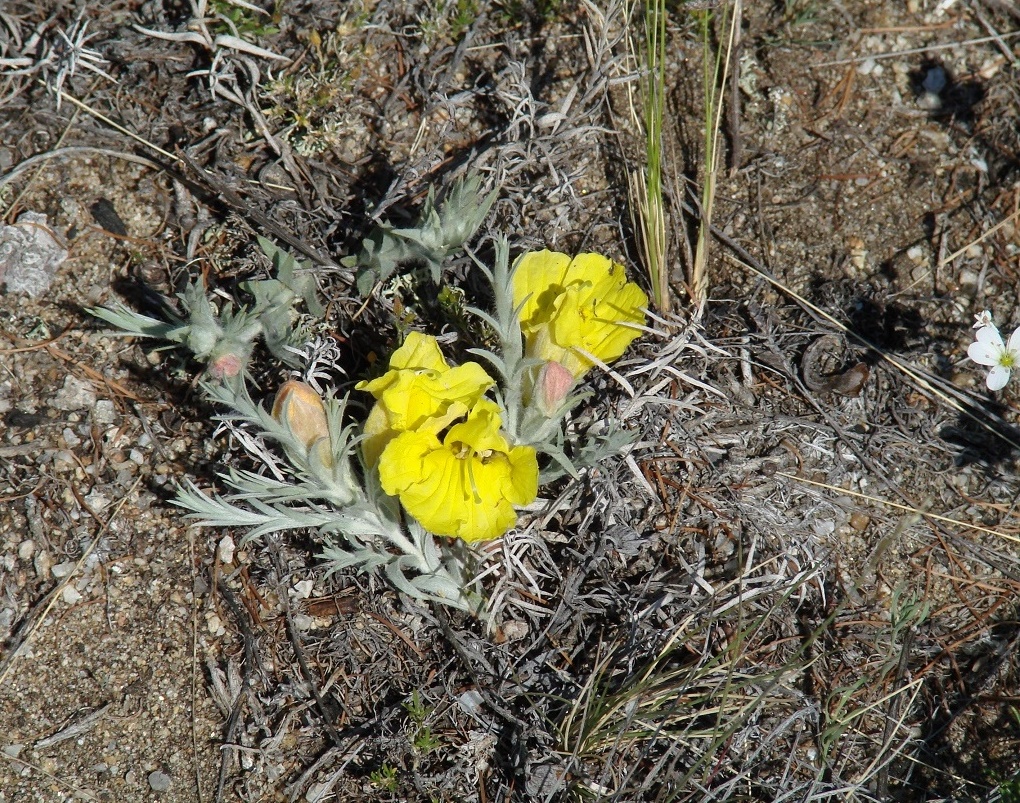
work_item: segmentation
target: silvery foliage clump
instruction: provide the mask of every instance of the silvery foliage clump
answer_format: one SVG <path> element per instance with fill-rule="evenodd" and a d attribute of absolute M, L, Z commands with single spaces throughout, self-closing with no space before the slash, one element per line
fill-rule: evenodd
<path fill-rule="evenodd" d="M 362 296 L 368 296 L 377 282 L 384 281 L 401 266 L 410 263 L 423 264 L 428 267 L 432 281 L 439 285 L 443 264 L 450 254 L 460 248 L 472 237 L 486 217 L 496 197 L 495 191 L 483 196 L 481 190 L 481 177 L 473 172 L 458 181 L 440 204 L 436 205 L 434 189 L 430 188 L 424 207 L 416 225 L 409 228 L 398 228 L 384 221 L 363 242 L 359 255 L 343 260 L 345 266 L 358 269 L 357 287 Z"/>
<path fill-rule="evenodd" d="M 321 317 L 325 312 L 317 297 L 314 279 L 306 266 L 265 238 L 259 237 L 259 243 L 273 264 L 276 278 L 243 282 L 238 287 L 252 297 L 252 303 L 239 309 L 228 303 L 218 307 L 211 299 L 202 277 L 195 279 L 178 295 L 182 314 L 178 314 L 168 302 L 164 304 L 162 319 L 140 314 L 116 301 L 107 307 L 89 309 L 90 313 L 119 328 L 122 334 L 160 339 L 187 348 L 197 360 L 209 364 L 213 372 L 221 375 L 242 372 L 249 362 L 256 340 L 262 337 L 272 355 L 291 368 L 299 368 L 300 348 L 310 339 L 303 327 L 295 324 L 297 303 L 303 301 L 310 315 Z M 216 369 L 222 362 L 229 359 L 235 370 Z"/>
<path fill-rule="evenodd" d="M 430 600 L 463 610 L 479 611 L 481 598 L 465 586 L 459 553 L 442 554 L 434 538 L 413 521 L 403 522 L 397 500 L 384 494 L 371 472 L 362 472 L 357 452 L 358 429 L 343 423 L 347 398 L 339 399 L 328 393 L 325 402 L 332 460 L 326 465 L 317 449 L 309 449 L 287 425 L 251 399 L 242 378 L 235 378 L 202 385 L 209 398 L 231 410 L 217 418 L 230 424 L 255 430 L 259 439 L 277 442 L 288 460 L 274 460 L 271 453 L 256 449 L 248 450 L 264 462 L 272 462 L 273 476 L 231 468 L 219 476 L 232 492 L 208 496 L 187 479 L 174 501 L 202 526 L 249 528 L 241 544 L 265 535 L 296 529 L 313 529 L 326 540 L 321 556 L 329 562 L 329 572 L 353 567 L 365 572 L 380 572 L 397 589 L 419 600 Z"/>
<path fill-rule="evenodd" d="M 246 369 L 257 341 L 261 337 L 274 357 L 315 383 L 318 361 L 307 345 L 313 340 L 296 309 L 301 303 L 315 319 L 324 315 L 310 270 L 266 239 L 258 241 L 275 266 L 275 276 L 238 285 L 252 300 L 242 307 L 229 301 L 214 303 L 201 279 L 195 280 L 179 294 L 179 309 L 166 301 L 162 319 L 140 314 L 119 303 L 89 311 L 119 329 L 121 334 L 159 339 L 186 348 L 209 369 L 202 387 L 209 399 L 229 411 L 219 417 L 264 471 L 229 469 L 220 475 L 229 493 L 208 495 L 186 479 L 175 501 L 201 526 L 247 528 L 242 544 L 264 535 L 295 529 L 314 529 L 325 539 L 323 553 L 331 572 L 351 567 L 382 575 L 397 589 L 413 597 L 480 614 L 485 602 L 466 577 L 476 557 L 460 540 L 440 548 L 435 538 L 400 510 L 398 500 L 383 493 L 375 472 L 363 470 L 358 451 L 359 427 L 344 423 L 347 398 L 338 399 L 328 392 L 324 400 L 332 460 L 324 461 L 319 450 L 305 445 L 288 426 L 250 396 Z M 420 229 L 403 229 L 396 237 L 402 242 L 428 244 L 430 258 L 438 260 L 470 238 L 494 199 L 480 194 L 480 180 L 473 176 L 459 183 L 439 211 L 429 200 Z M 278 457 L 266 443 L 278 445 L 286 459 Z M 385 269 L 391 273 L 399 264 L 393 261 Z M 415 257 L 426 252 L 410 249 Z"/>

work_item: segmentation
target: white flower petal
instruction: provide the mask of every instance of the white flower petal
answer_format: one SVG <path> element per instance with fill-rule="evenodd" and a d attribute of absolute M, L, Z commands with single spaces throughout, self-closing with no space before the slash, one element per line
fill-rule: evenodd
<path fill-rule="evenodd" d="M 987 386 L 990 390 L 995 391 L 1001 390 L 1008 382 L 1010 375 L 1010 369 L 1000 365 L 995 365 L 989 372 L 986 381 Z"/>
<path fill-rule="evenodd" d="M 1020 327 L 1018 327 L 1010 336 L 1006 345 L 1006 350 L 1013 356 L 1015 361 L 1020 362 Z"/>
<path fill-rule="evenodd" d="M 1001 335 L 995 326 L 986 326 L 977 330 L 975 334 L 975 338 L 977 342 L 997 345 L 1001 349 L 1004 345 Z"/>
<path fill-rule="evenodd" d="M 996 345 L 978 341 L 971 344 L 968 348 L 968 357 L 977 364 L 988 366 L 998 366 L 1004 349 L 1001 345 Z"/>

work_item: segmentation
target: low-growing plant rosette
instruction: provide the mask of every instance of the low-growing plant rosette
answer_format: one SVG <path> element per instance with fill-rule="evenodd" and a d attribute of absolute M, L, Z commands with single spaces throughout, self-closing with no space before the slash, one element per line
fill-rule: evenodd
<path fill-rule="evenodd" d="M 122 305 L 93 312 L 128 334 L 161 339 L 185 347 L 206 366 L 203 390 L 209 399 L 227 410 L 219 418 L 256 464 L 256 470 L 228 468 L 219 476 L 227 492 L 209 494 L 185 478 L 175 501 L 201 526 L 245 528 L 242 542 L 298 528 L 316 533 L 330 572 L 349 568 L 379 574 L 406 595 L 485 616 L 485 603 L 479 579 L 478 564 L 488 557 L 473 545 L 502 538 L 518 523 L 519 511 L 536 501 L 542 483 L 605 459 L 630 442 L 630 435 L 600 424 L 589 438 L 563 422 L 591 392 L 577 388 L 588 372 L 618 359 L 643 329 L 648 298 L 626 278 L 623 266 L 599 254 L 566 255 L 544 250 L 523 254 L 511 268 L 507 240 L 499 238 L 492 267 L 474 260 L 493 288 L 492 310 L 469 308 L 490 329 L 479 334 L 491 347 L 466 350 L 480 361 L 448 362 L 436 337 L 413 330 L 391 355 L 383 375 L 356 383 L 355 390 L 372 395 L 374 403 L 363 421 L 358 421 L 346 396 L 328 388 L 337 349 L 310 333 L 322 313 L 309 268 L 263 240 L 278 277 L 243 284 L 249 302 L 213 302 L 202 280 L 194 281 L 180 297 L 179 312 L 167 301 L 167 322 L 134 313 Z M 249 396 L 249 365 L 260 337 L 270 354 L 297 375 L 280 386 L 270 410 Z M 417 230 L 381 231 L 379 253 L 398 253 L 407 243 L 432 242 Z M 490 203 L 476 182 L 464 182 L 449 211 L 451 221 L 460 207 Z M 471 234 L 459 229 L 428 253 L 434 270 L 451 246 Z M 383 283 L 400 264 L 396 258 L 366 274 Z M 430 217 L 422 231 L 438 228 Z"/>

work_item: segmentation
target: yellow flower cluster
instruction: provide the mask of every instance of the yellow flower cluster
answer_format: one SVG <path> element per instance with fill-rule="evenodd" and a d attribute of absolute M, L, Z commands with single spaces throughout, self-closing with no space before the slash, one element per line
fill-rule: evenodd
<path fill-rule="evenodd" d="M 368 470 L 377 470 L 383 491 L 399 498 L 403 509 L 431 533 L 472 542 L 498 538 L 516 523 L 516 508 L 532 502 L 537 494 L 539 471 L 534 447 L 511 443 L 504 432 L 500 406 L 484 396 L 496 383 L 478 363 L 449 366 L 434 337 L 411 331 L 403 345 L 392 354 L 388 370 L 382 377 L 356 385 L 377 399 L 365 423 L 362 456 Z M 545 251 L 525 254 L 516 265 L 513 280 L 513 304 L 519 309 L 527 356 L 545 361 L 527 390 L 545 417 L 555 418 L 573 386 L 593 365 L 617 359 L 640 332 L 649 299 L 635 284 L 626 281 L 622 266 L 591 252 L 575 256 Z M 276 419 L 285 423 L 310 458 L 329 468 L 333 461 L 326 411 L 321 398 L 306 384 L 291 380 L 281 388 L 272 412 Z"/>
<path fill-rule="evenodd" d="M 470 362 L 453 368 L 447 364 L 435 338 L 412 331 L 405 342 L 391 357 L 389 371 L 380 378 L 356 386 L 375 395 L 376 403 L 366 423 L 363 451 L 368 466 L 377 466 L 384 491 L 399 498 L 404 509 L 430 532 L 471 542 L 501 537 L 516 521 L 515 507 L 531 502 L 537 496 L 538 466 L 534 448 L 511 445 L 502 433 L 498 405 L 482 396 L 495 383 L 479 364 Z"/>

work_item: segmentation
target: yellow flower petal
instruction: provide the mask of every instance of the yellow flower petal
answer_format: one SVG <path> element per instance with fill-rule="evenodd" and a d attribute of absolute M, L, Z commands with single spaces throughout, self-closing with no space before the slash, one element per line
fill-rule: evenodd
<path fill-rule="evenodd" d="M 360 383 L 355 387 L 372 393 L 378 402 L 370 413 L 364 430 L 367 437 L 361 447 L 366 464 L 374 464 L 388 441 L 400 432 L 419 428 L 427 424 L 442 429 L 455 419 L 463 415 L 495 382 L 479 364 L 472 362 L 451 368 L 443 357 L 435 338 L 412 331 L 404 344 L 391 356 L 389 372 L 374 380 Z"/>
<path fill-rule="evenodd" d="M 502 536 L 516 521 L 515 505 L 527 504 L 537 496 L 538 466 L 534 450 L 524 446 L 511 448 L 499 430 L 501 424 L 496 404 L 484 399 L 477 403 L 465 422 L 452 426 L 441 443 L 433 431 L 405 431 L 388 442 L 379 460 L 381 485 L 387 493 L 398 496 L 404 509 L 432 533 L 472 541 L 488 540 Z"/>
<path fill-rule="evenodd" d="M 521 313 L 521 323 L 529 356 L 561 363 L 578 378 L 594 365 L 585 354 L 590 354 L 605 363 L 617 359 L 640 333 L 636 326 L 644 323 L 648 298 L 637 285 L 627 281 L 623 266 L 595 253 L 580 254 L 571 260 L 564 254 L 544 251 L 526 254 L 518 261 L 514 276 L 514 304 L 524 303 Z"/>
<path fill-rule="evenodd" d="M 523 254 L 515 264 L 513 280 L 514 306 L 524 303 L 520 316 L 522 323 L 534 321 L 540 310 L 546 309 L 551 305 L 552 299 L 564 286 L 567 269 L 572 260 L 566 254 L 545 250 Z"/>

